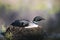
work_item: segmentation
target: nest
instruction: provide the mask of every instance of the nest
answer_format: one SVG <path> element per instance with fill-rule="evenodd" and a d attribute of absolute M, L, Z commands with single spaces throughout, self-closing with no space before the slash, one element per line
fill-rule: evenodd
<path fill-rule="evenodd" d="M 34 28 L 30 28 L 18 27 L 11 26 L 7 28 L 9 29 L 6 30 L 5 36 L 7 39 L 8 40 L 43 40 L 44 38 L 44 32 L 40 27 Z"/>

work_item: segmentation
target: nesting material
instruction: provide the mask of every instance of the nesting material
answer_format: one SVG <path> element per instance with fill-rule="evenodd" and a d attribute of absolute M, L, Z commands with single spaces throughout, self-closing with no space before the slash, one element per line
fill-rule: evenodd
<path fill-rule="evenodd" d="M 44 39 L 44 35 L 43 37 L 44 31 L 39 27 L 27 28 L 23 27 L 19 27 L 9 26 L 7 30 L 6 31 L 5 36 L 7 39 L 8 40 L 40 40 Z"/>

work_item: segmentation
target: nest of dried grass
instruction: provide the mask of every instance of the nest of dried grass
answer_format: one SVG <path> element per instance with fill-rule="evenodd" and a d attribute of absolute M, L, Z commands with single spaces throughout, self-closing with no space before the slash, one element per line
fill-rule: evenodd
<path fill-rule="evenodd" d="M 43 40 L 44 38 L 44 32 L 40 27 L 34 28 L 29 28 L 17 27 L 10 26 L 10 28 L 9 26 L 7 30 L 6 31 L 5 36 L 7 39 L 8 40 Z"/>

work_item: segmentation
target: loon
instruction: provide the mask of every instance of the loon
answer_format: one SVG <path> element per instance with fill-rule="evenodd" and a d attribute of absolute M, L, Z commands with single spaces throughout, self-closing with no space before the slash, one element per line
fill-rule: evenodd
<path fill-rule="evenodd" d="M 39 16 L 36 16 L 31 23 L 30 21 L 25 19 L 21 20 L 16 20 L 11 24 L 12 26 L 21 27 L 29 28 L 38 27 L 37 23 L 42 20 L 43 20 L 45 19 Z"/>

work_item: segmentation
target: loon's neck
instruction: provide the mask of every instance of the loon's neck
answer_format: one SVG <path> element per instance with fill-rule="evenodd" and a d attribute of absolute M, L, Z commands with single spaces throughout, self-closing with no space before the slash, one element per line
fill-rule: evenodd
<path fill-rule="evenodd" d="M 38 25 L 32 22 L 31 23 L 30 22 L 28 27 L 24 27 L 27 28 L 34 28 L 38 27 Z"/>
<path fill-rule="evenodd" d="M 34 24 L 38 24 L 38 22 L 34 21 L 33 22 Z"/>

